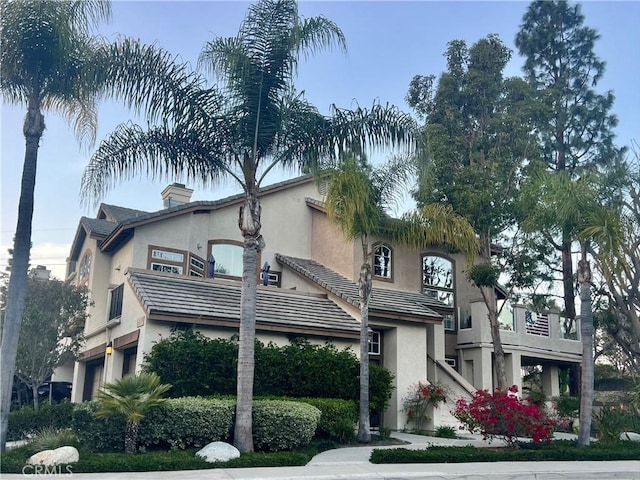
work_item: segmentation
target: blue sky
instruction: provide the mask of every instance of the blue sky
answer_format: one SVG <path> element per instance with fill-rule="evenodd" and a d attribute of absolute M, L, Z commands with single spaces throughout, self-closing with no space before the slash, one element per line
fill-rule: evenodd
<path fill-rule="evenodd" d="M 490 33 L 496 33 L 511 49 L 528 2 L 486 1 L 467 2 L 457 1 L 374 1 L 301 1 L 300 12 L 305 17 L 323 15 L 337 23 L 347 37 L 348 53 L 323 52 L 301 63 L 296 85 L 322 113 L 328 114 L 332 103 L 342 108 L 371 105 L 374 100 L 395 105 L 405 111 L 409 111 L 404 99 L 410 79 L 417 74 L 439 74 L 445 67 L 444 52 L 449 41 L 463 38 L 469 45 Z M 32 265 L 46 264 L 60 277 L 64 271 L 64 265 L 80 216 L 95 216 L 96 207 L 79 204 L 80 178 L 93 150 L 78 146 L 71 129 L 61 118 L 45 113 L 46 130 L 40 146 L 33 226 Z M 249 2 L 187 1 L 114 1 L 112 21 L 101 26 L 98 33 L 113 41 L 118 34 L 157 44 L 195 66 L 199 52 L 207 41 L 218 36 L 231 36 L 236 33 Z M 618 116 L 617 140 L 620 145 L 629 145 L 632 140 L 640 141 L 640 2 L 590 1 L 581 3 L 587 24 L 602 35 L 594 50 L 607 64 L 605 75 L 596 88 L 601 92 L 613 90 L 616 97 L 614 111 Z M 1 114 L 0 187 L 1 238 L 0 243 L 0 270 L 6 265 L 6 254 L 15 230 L 24 145 L 22 126 L 25 108 L 3 105 Z M 102 202 L 153 211 L 161 208 L 160 193 L 168 181 L 152 182 L 140 177 L 111 190 Z M 131 113 L 112 102 L 100 105 L 98 143 L 119 124 L 134 118 Z M 207 191 L 195 185 L 194 200 L 219 198 L 238 192 L 234 184 L 230 183 Z M 523 61 L 515 51 L 506 75 L 520 75 Z M 270 179 L 276 181 L 292 175 L 288 172 L 274 172 Z"/>

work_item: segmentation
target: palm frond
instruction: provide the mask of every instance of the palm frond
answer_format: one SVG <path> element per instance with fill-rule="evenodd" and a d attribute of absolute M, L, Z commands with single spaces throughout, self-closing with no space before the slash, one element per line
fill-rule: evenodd
<path fill-rule="evenodd" d="M 138 424 L 151 407 L 158 406 L 166 402 L 163 395 L 171 388 L 171 384 L 162 384 L 158 374 L 145 372 L 138 375 L 127 375 L 111 383 L 106 384 L 99 390 L 98 397 L 99 408 L 95 415 L 99 417 L 108 417 L 119 414 L 124 415 L 128 420 Z"/>
<path fill-rule="evenodd" d="M 143 175 L 149 178 L 184 178 L 202 185 L 216 184 L 224 176 L 229 173 L 231 160 L 223 138 L 217 138 L 214 131 L 209 135 L 203 135 L 198 129 L 160 126 L 144 131 L 140 126 L 133 124 L 121 125 L 105 140 L 101 144 L 84 171 L 81 189 L 81 198 L 85 201 L 96 200 L 103 194 L 120 181 Z"/>

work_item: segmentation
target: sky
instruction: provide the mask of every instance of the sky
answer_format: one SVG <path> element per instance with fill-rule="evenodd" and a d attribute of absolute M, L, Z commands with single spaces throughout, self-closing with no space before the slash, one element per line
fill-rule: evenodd
<path fill-rule="evenodd" d="M 521 75 L 523 62 L 514 45 L 514 39 L 529 3 L 522 1 L 303 1 L 298 4 L 303 17 L 322 15 L 335 22 L 345 34 L 348 52 L 323 51 L 300 63 L 295 85 L 324 114 L 329 114 L 332 104 L 340 108 L 369 107 L 375 101 L 396 106 L 406 112 L 411 112 L 404 99 L 413 75 L 439 74 L 447 67 L 443 55 L 450 40 L 463 39 L 469 45 L 491 33 L 497 34 L 515 52 L 505 72 L 507 76 Z M 117 125 L 133 120 L 144 125 L 145 121 L 114 102 L 105 102 L 99 106 L 97 143 L 93 148 L 79 145 L 70 126 L 61 118 L 45 111 L 46 130 L 40 144 L 33 224 L 31 265 L 47 265 L 58 278 L 64 277 L 66 259 L 81 216 L 96 216 L 97 204 L 81 204 L 79 194 L 83 171 L 96 147 Z M 112 20 L 100 26 L 97 33 L 112 41 L 120 35 L 159 45 L 195 67 L 199 53 L 208 40 L 235 35 L 250 3 L 241 1 L 116 1 L 112 3 Z M 601 37 L 594 50 L 607 66 L 604 76 L 596 88 L 597 92 L 613 91 L 616 97 L 613 112 L 618 116 L 617 141 L 619 145 L 630 145 L 632 141 L 640 141 L 640 1 L 582 1 L 585 24 L 597 30 Z M 15 230 L 24 151 L 22 129 L 25 107 L 8 105 L 2 102 L 0 120 L 0 214 L 1 218 L 0 269 L 4 270 Z M 105 203 L 150 211 L 162 209 L 160 193 L 166 185 L 180 179 L 152 180 L 135 178 L 112 189 L 99 200 Z M 192 200 L 212 200 L 238 193 L 238 188 L 230 182 L 213 188 L 187 185 L 195 189 Z M 273 171 L 267 184 L 295 176 L 292 172 Z"/>

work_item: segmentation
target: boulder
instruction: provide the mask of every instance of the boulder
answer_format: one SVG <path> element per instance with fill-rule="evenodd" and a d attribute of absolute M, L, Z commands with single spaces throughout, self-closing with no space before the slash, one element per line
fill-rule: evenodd
<path fill-rule="evenodd" d="M 213 442 L 208 444 L 196 453 L 196 455 L 203 458 L 208 462 L 224 462 L 240 457 L 240 451 L 235 447 L 227 443 L 217 441 L 219 442 Z"/>
<path fill-rule="evenodd" d="M 622 432 L 620 435 L 620 439 L 623 440 L 628 440 L 633 441 L 640 442 L 640 433 L 628 432 Z"/>
<path fill-rule="evenodd" d="M 79 454 L 77 448 L 70 446 L 64 446 L 53 450 L 47 450 L 39 452 L 31 456 L 27 461 L 27 464 L 51 466 L 55 465 L 75 463 L 79 461 Z"/>

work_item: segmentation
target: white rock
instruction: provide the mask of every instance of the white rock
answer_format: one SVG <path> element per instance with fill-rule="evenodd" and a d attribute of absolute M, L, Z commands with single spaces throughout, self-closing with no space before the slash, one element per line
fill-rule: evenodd
<path fill-rule="evenodd" d="M 620 435 L 620 439 L 623 440 L 628 440 L 633 441 L 640 442 L 640 433 L 628 432 L 622 432 Z"/>
<path fill-rule="evenodd" d="M 74 463 L 79 461 L 79 454 L 77 448 L 70 446 L 65 446 L 52 450 L 47 450 L 36 453 L 29 458 L 27 464 L 52 466 L 54 465 Z"/>
<path fill-rule="evenodd" d="M 240 453 L 238 449 L 232 445 L 224 442 L 213 442 L 208 444 L 196 453 L 196 455 L 203 458 L 208 462 L 223 462 L 240 457 Z"/>

